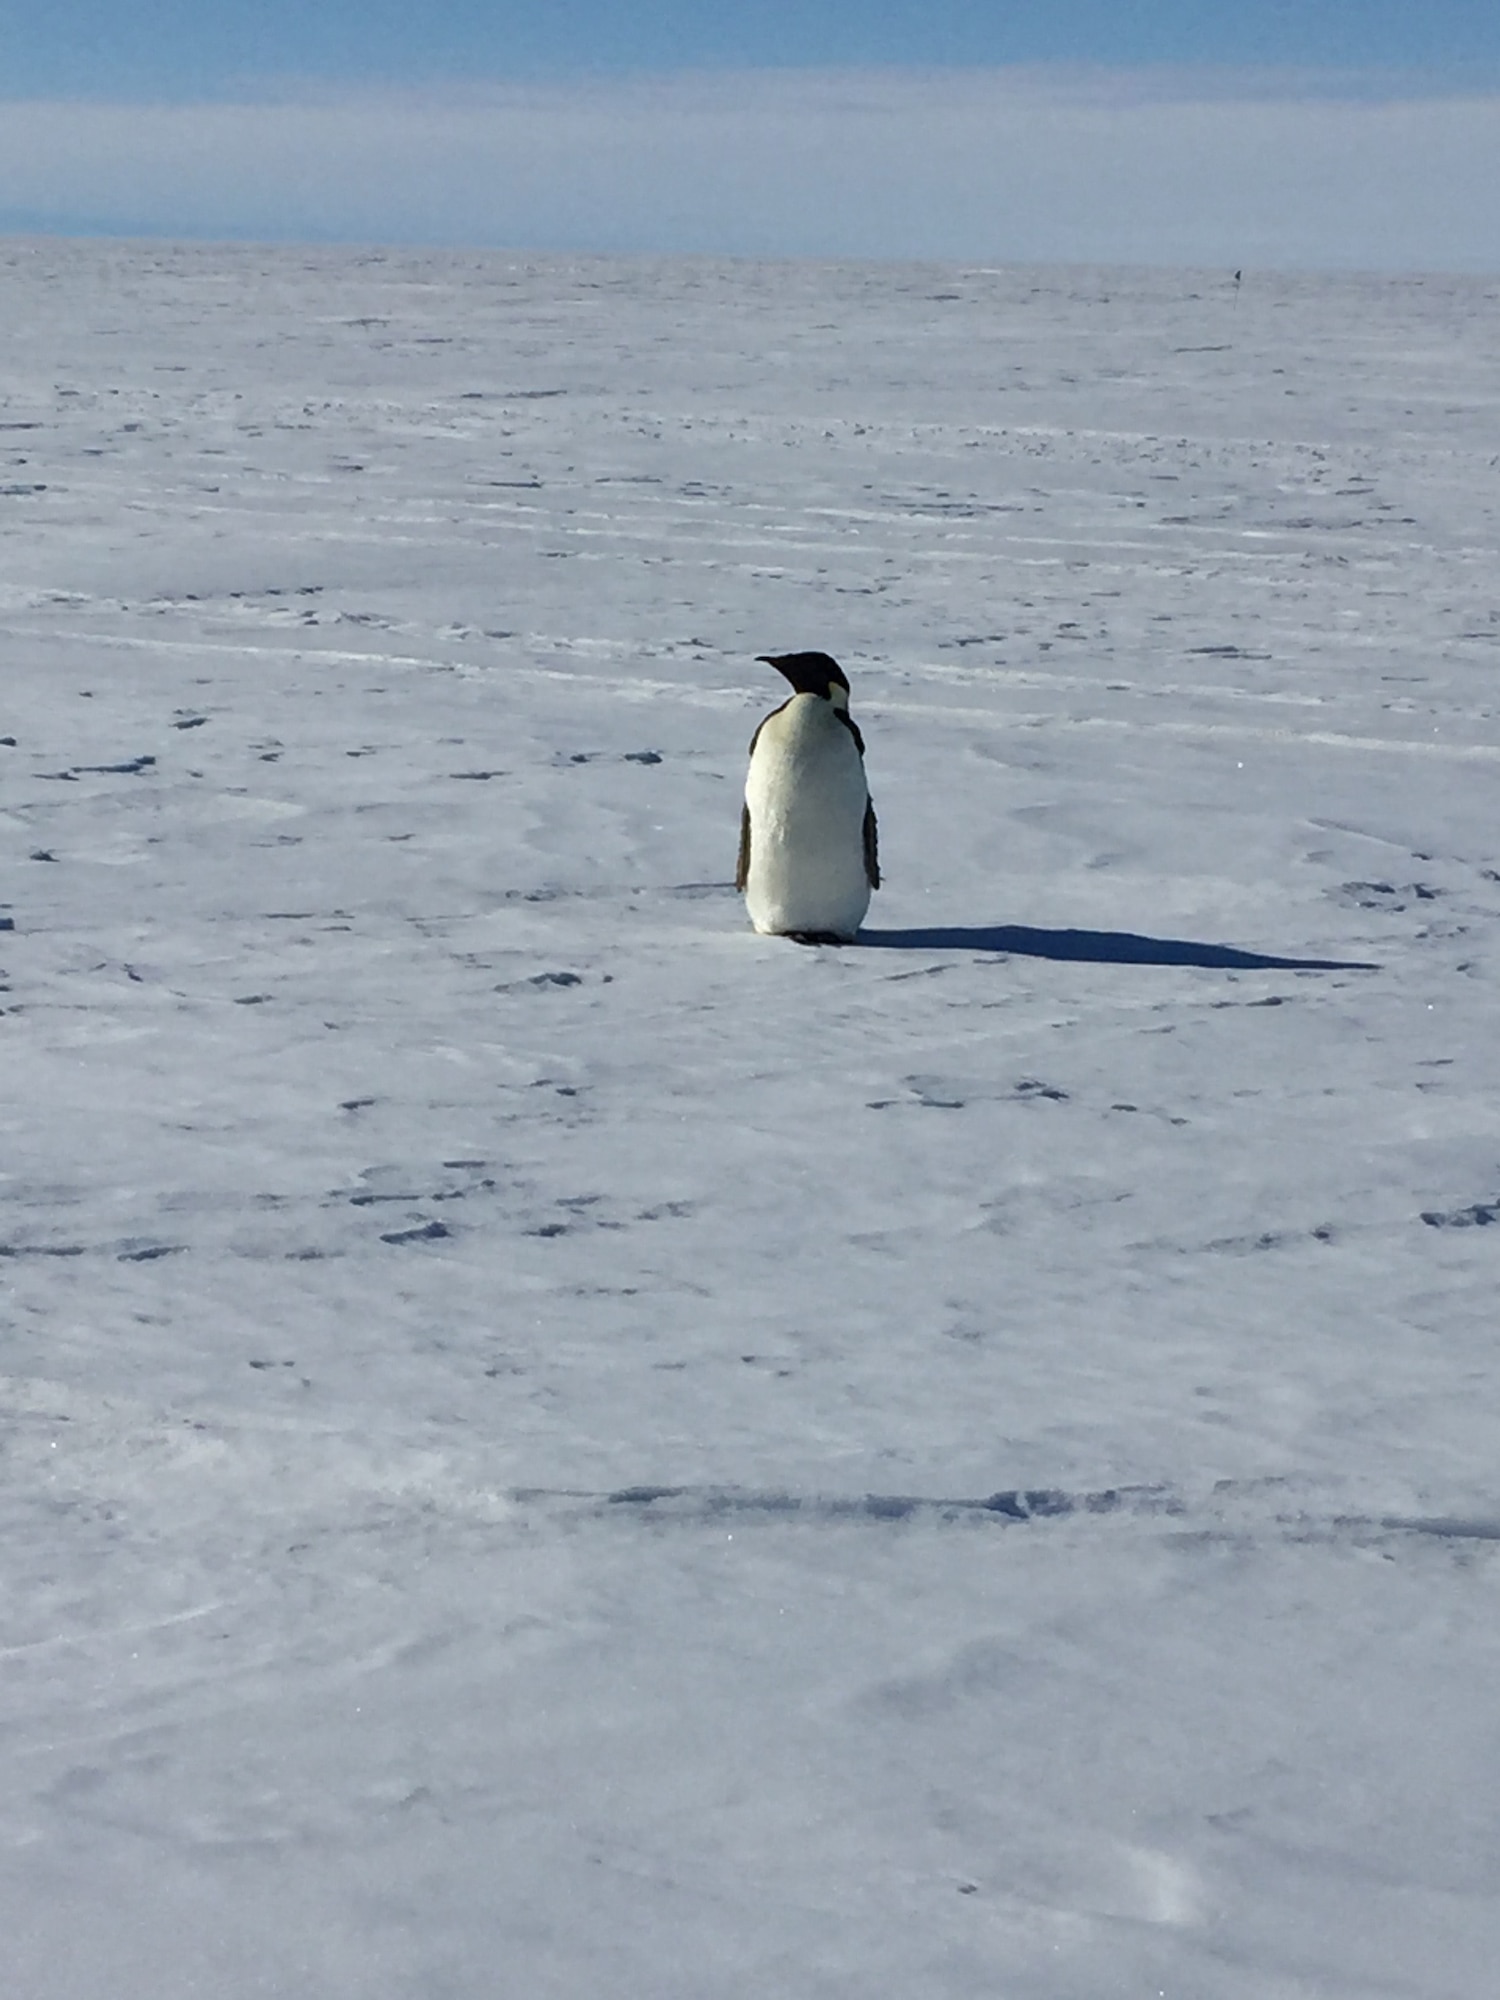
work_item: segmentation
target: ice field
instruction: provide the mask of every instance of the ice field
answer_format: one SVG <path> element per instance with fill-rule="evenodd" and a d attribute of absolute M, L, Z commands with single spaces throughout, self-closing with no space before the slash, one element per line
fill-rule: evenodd
<path fill-rule="evenodd" d="M 21 2000 L 593 2000 L 1485 2000 L 1500 1964 L 1500 313 L 1500 281 L 566 259 L 0 242 L 0 1062 L 0 1990 Z M 843 662 L 866 743 L 886 877 L 858 946 L 808 949 L 751 935 L 732 881 L 748 737 L 786 689 L 755 655 L 809 647 Z"/>

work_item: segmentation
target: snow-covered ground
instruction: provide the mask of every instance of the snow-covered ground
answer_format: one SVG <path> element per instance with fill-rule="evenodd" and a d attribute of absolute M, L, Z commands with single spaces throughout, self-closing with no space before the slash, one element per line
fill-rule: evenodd
<path fill-rule="evenodd" d="M 1096 272 L 638 263 L 20 243 L 0 245 L 0 768 L 5 846 L 0 1194 L 0 1987 L 18 2000 L 490 2000 L 1156 2000 L 1482 2000 L 1500 1962 L 1500 1310 L 1500 440 L 1499 285 Z M 781 686 L 754 654 L 811 646 L 843 661 L 866 736 L 888 879 L 859 948 L 807 950 L 750 935 L 731 883 L 747 737 Z"/>

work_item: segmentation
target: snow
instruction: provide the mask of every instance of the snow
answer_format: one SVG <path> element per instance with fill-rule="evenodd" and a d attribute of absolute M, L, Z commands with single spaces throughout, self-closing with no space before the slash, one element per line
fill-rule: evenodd
<path fill-rule="evenodd" d="M 1095 271 L 586 261 L 27 242 L 0 245 L 8 328 L 0 361 L 0 762 L 6 859 L 0 1401 L 0 1971 L 27 2000 L 635 1994 L 923 2000 L 1477 2000 L 1500 1957 L 1495 1301 L 1500 1212 L 1500 1067 L 1492 999 L 1500 916 L 1495 284 Z M 755 938 L 731 885 L 747 739 L 782 689 L 756 653 L 823 647 L 849 671 L 881 825 L 886 885 L 847 951 Z"/>

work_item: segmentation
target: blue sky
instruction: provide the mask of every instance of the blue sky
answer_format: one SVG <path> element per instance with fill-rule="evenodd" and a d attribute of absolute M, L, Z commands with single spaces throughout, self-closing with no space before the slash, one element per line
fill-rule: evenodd
<path fill-rule="evenodd" d="M 1500 4 L 1493 0 L 1101 0 L 708 0 L 290 0 L 0 0 L 0 98 L 89 95 L 173 98 L 215 95 L 297 77 L 352 84 L 492 80 L 710 67 L 998 66 L 1053 62 L 1127 66 L 1212 63 L 1332 68 L 1423 68 L 1452 75 L 1468 64 L 1500 71 Z"/>
<path fill-rule="evenodd" d="M 0 0 L 0 231 L 487 245 L 518 249 L 1500 271 L 1500 0 L 884 0 L 636 0 L 489 0 Z"/>

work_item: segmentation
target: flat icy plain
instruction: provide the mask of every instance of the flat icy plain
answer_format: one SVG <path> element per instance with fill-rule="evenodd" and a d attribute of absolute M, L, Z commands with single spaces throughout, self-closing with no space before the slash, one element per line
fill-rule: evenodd
<path fill-rule="evenodd" d="M 4 830 L 0 1135 L 0 1989 L 19 2000 L 593 2000 L 1486 2000 L 1500 1964 L 1500 684 L 1500 284 L 1114 272 L 630 262 L 15 242 L 0 245 L 0 823 Z M 750 935 L 731 884 L 747 738 L 780 687 L 756 653 L 811 647 L 843 661 L 865 733 L 888 880 L 857 948 L 807 949 Z"/>

